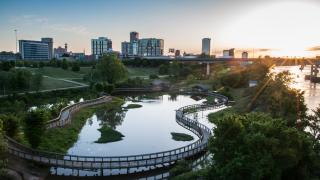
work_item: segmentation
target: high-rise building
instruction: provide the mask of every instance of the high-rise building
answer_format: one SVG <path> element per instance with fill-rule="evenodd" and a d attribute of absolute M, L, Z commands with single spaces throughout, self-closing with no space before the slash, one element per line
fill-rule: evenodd
<path fill-rule="evenodd" d="M 97 39 L 92 39 L 91 41 L 91 45 L 92 55 L 97 59 L 103 55 L 104 54 L 108 52 L 112 51 L 112 43 L 111 39 L 109 39 L 105 37 L 100 37 Z"/>
<path fill-rule="evenodd" d="M 153 57 L 158 56 L 162 56 L 164 51 L 164 40 L 162 39 L 150 38 L 146 38 L 144 39 L 140 39 L 138 42 L 138 56 L 147 57 L 145 56 Z"/>
<path fill-rule="evenodd" d="M 202 41 L 202 54 L 210 56 L 211 44 L 211 39 L 209 38 L 203 38 Z"/>
<path fill-rule="evenodd" d="M 41 41 L 44 42 L 48 43 L 49 53 L 49 59 L 52 59 L 53 57 L 53 38 L 49 38 L 47 37 L 45 38 L 41 38 Z"/>
<path fill-rule="evenodd" d="M 25 40 L 19 40 L 19 50 L 22 59 L 31 60 L 48 60 L 52 58 L 53 56 L 53 39 L 51 38 L 42 38 L 42 40 L 41 41 Z"/>
<path fill-rule="evenodd" d="M 128 57 L 130 55 L 129 50 L 130 52 L 130 47 L 131 43 L 129 42 L 122 42 L 121 45 L 121 50 L 122 54 L 124 57 Z"/>
<path fill-rule="evenodd" d="M 132 32 L 130 32 L 130 43 L 137 42 L 139 39 L 139 33 L 134 31 Z"/>

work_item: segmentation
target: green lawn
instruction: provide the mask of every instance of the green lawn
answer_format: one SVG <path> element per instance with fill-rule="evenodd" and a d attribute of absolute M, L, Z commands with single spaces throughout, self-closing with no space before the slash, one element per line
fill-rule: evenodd
<path fill-rule="evenodd" d="M 72 83 L 71 83 L 60 80 L 50 78 L 46 77 L 43 77 L 42 84 L 40 90 L 47 90 L 51 89 L 64 88 L 69 87 L 80 86 Z"/>
<path fill-rule="evenodd" d="M 129 78 L 130 77 L 145 76 L 149 77 L 150 74 L 154 74 L 158 75 L 158 68 L 148 68 L 140 67 L 142 68 L 138 67 L 127 67 L 128 71 Z"/>
<path fill-rule="evenodd" d="M 39 73 L 45 76 L 48 76 L 56 78 L 64 78 L 68 79 L 77 78 L 83 78 L 83 77 L 87 71 L 88 72 L 90 68 L 86 67 L 81 67 L 79 72 L 73 72 L 70 67 L 68 70 L 63 70 L 62 68 L 48 67 L 45 67 L 41 68 L 26 68 L 29 70 L 34 73 Z"/>

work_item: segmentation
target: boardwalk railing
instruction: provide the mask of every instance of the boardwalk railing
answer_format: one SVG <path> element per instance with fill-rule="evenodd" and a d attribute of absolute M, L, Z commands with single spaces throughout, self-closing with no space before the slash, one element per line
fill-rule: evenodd
<path fill-rule="evenodd" d="M 182 107 L 176 111 L 176 117 L 177 123 L 195 133 L 200 138 L 195 142 L 190 144 L 176 149 L 160 152 L 147 154 L 124 156 L 112 156 L 108 157 L 96 156 L 86 156 L 66 155 L 50 152 L 40 151 L 29 148 L 19 143 L 8 137 L 9 146 L 8 148 L 10 153 L 19 157 L 25 159 L 48 165 L 58 167 L 77 169 L 89 169 L 93 170 L 98 169 L 116 169 L 127 168 L 152 167 L 161 167 L 172 164 L 179 160 L 193 156 L 205 150 L 208 145 L 208 140 L 211 134 L 211 130 L 204 125 L 186 116 L 190 112 L 189 109 L 203 110 L 219 108 L 224 105 L 226 98 L 222 102 L 212 105 L 194 105 Z M 69 110 L 69 114 L 80 108 L 109 101 L 111 97 L 103 97 L 95 100 L 82 102 L 83 103 L 72 106 L 61 111 L 59 117 L 50 123 L 54 124 L 48 127 L 53 127 L 62 126 L 70 121 L 70 117 L 67 121 L 62 117 L 65 110 Z M 216 94 L 208 94 L 212 96 Z"/>
<path fill-rule="evenodd" d="M 101 97 L 96 99 L 88 100 L 81 102 L 76 103 L 65 107 L 61 110 L 58 117 L 47 122 L 47 128 L 63 127 L 64 126 L 69 123 L 70 123 L 71 119 L 71 115 L 82 108 L 90 106 L 92 106 L 108 102 L 112 100 L 112 97 L 110 96 L 103 96 Z"/>

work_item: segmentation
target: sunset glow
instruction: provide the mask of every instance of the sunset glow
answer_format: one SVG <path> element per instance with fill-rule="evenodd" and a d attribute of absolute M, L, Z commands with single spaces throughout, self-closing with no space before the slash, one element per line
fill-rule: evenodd
<path fill-rule="evenodd" d="M 224 35 L 230 43 L 234 42 L 235 45 L 239 47 L 270 49 L 271 55 L 274 56 L 312 56 L 316 53 L 306 50 L 319 44 L 320 34 L 320 26 L 316 19 L 320 19 L 320 7 L 313 3 L 291 2 L 279 3 L 278 1 L 271 4 L 264 6 L 257 6 L 252 10 L 242 14 L 235 18 L 233 23 L 224 29 L 225 30 Z"/>

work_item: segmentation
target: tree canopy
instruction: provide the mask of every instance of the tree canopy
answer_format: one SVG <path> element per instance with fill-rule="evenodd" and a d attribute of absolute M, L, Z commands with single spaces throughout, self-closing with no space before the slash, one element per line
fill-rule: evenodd
<path fill-rule="evenodd" d="M 96 66 L 96 69 L 98 73 L 99 77 L 99 79 L 103 81 L 103 82 L 107 82 L 110 84 L 114 84 L 119 81 L 125 79 L 127 76 L 127 70 L 126 68 L 118 57 L 114 54 L 106 54 L 100 59 L 99 60 Z"/>
<path fill-rule="evenodd" d="M 286 120 L 280 119 L 276 119 L 268 115 L 260 113 L 250 113 L 245 115 L 240 115 L 230 114 L 218 119 L 213 120 L 216 126 L 213 130 L 213 135 L 210 140 L 209 150 L 213 155 L 213 164 L 209 173 L 209 178 L 218 179 L 311 179 L 319 176 L 320 160 L 320 155 L 314 150 L 313 137 L 304 132 L 292 127 L 287 126 Z"/>

